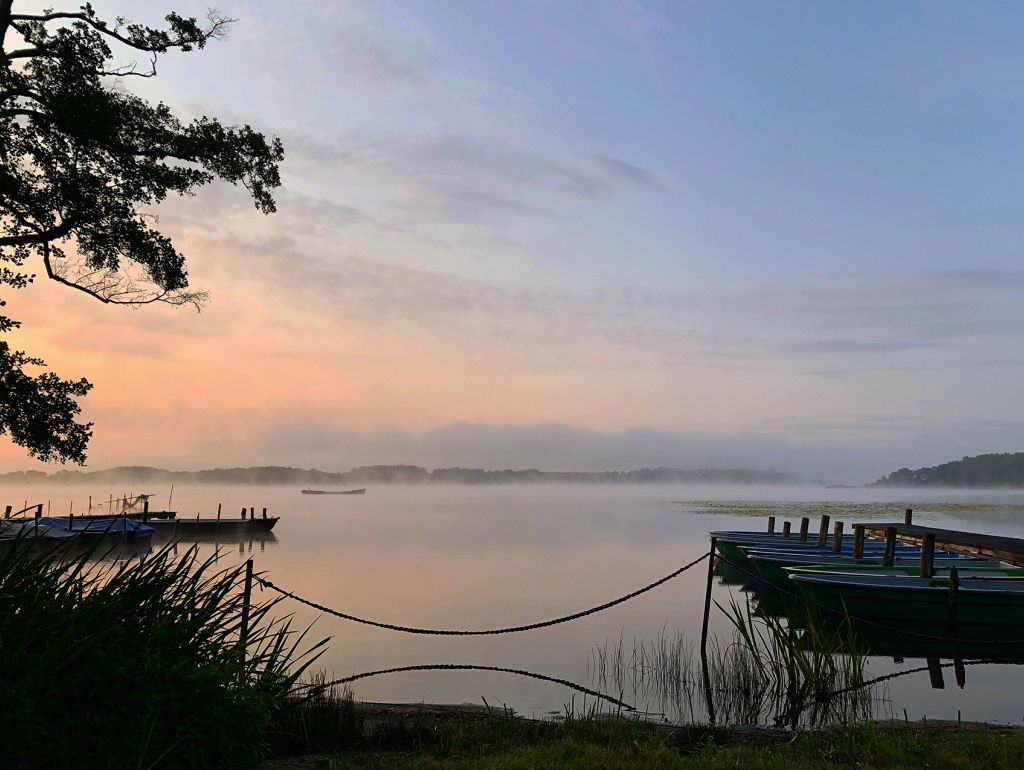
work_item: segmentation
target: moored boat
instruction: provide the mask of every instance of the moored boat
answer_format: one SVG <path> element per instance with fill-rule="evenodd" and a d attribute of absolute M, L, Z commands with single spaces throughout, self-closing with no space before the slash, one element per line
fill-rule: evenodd
<path fill-rule="evenodd" d="M 779 588 L 787 589 L 793 586 L 785 567 L 821 566 L 842 568 L 864 566 L 881 566 L 882 554 L 878 553 L 857 558 L 853 557 L 851 553 L 831 553 L 809 554 L 786 552 L 758 551 L 747 551 L 747 557 L 757 574 L 770 584 Z M 942 555 L 936 554 L 933 561 L 934 568 L 940 570 L 955 566 L 959 569 L 968 569 L 974 566 L 997 565 L 997 563 L 983 558 L 956 554 Z M 912 567 L 920 565 L 920 551 L 904 555 L 897 553 L 893 561 L 895 567 Z"/>
<path fill-rule="evenodd" d="M 933 578 L 919 578 L 919 569 L 912 567 L 877 567 L 857 566 L 844 571 L 837 567 L 791 567 L 786 569 L 801 592 L 811 605 L 836 614 L 873 620 L 943 623 L 949 619 L 951 594 L 948 569 L 938 570 Z M 958 569 L 959 585 L 956 594 L 956 616 L 958 624 L 1024 626 L 1024 569 L 994 566 L 990 568 L 974 567 Z"/>
<path fill-rule="evenodd" d="M 308 495 L 361 495 L 366 493 L 366 488 L 358 488 L 358 489 L 335 491 L 324 490 L 304 489 L 300 490 L 301 494 Z"/>

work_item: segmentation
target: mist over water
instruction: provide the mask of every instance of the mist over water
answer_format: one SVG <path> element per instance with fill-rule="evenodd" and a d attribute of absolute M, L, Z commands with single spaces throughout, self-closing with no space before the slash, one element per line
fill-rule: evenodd
<path fill-rule="evenodd" d="M 478 487 L 429 485 L 372 487 L 364 497 L 303 496 L 293 487 L 174 487 L 173 507 L 181 517 L 214 515 L 220 502 L 227 517 L 251 506 L 282 517 L 271 538 L 200 545 L 205 552 L 219 546 L 226 561 L 254 558 L 256 569 L 284 588 L 341 611 L 375 620 L 414 626 L 461 629 L 499 627 L 543 620 L 597 605 L 660 578 L 707 551 L 709 529 L 764 529 L 766 514 L 796 517 L 828 512 L 833 520 L 901 519 L 903 507 L 914 507 L 916 522 L 1024 536 L 1024 490 L 832 489 L 810 486 L 519 485 Z M 681 631 L 695 644 L 699 642 L 706 569 L 703 563 L 675 580 L 618 607 L 563 625 L 514 635 L 490 637 L 410 636 L 342 621 L 286 600 L 280 612 L 293 612 L 299 628 L 313 623 L 311 638 L 332 637 L 331 647 L 319 663 L 335 676 L 399 666 L 432 663 L 465 663 L 519 668 L 592 686 L 591 655 L 595 646 Z M 542 714 L 562 710 L 574 694 L 555 685 L 494 673 L 462 672 L 413 672 L 358 681 L 355 695 L 366 700 L 508 704 L 522 714 Z M 950 683 L 938 700 L 925 672 L 897 680 L 888 688 L 886 708 L 915 717 L 979 719 L 1012 722 L 1022 718 L 1016 693 L 1024 682 L 1024 670 L 1002 665 L 969 668 L 963 691 Z M 155 493 L 153 509 L 163 508 L 170 490 L 0 485 L 0 504 L 47 501 L 53 513 L 80 512 L 90 493 L 95 503 L 122 492 Z M 872 658 L 868 671 L 874 675 L 923 665 L 922 661 Z M 733 633 L 729 620 L 713 607 L 710 630 L 725 641 Z M 667 708 L 653 696 L 624 692 L 623 699 L 657 712 Z M 727 605 L 730 594 L 743 601 L 741 592 L 715 582 L 714 599 Z M 671 719 L 702 718 L 701 714 L 665 713 Z"/>

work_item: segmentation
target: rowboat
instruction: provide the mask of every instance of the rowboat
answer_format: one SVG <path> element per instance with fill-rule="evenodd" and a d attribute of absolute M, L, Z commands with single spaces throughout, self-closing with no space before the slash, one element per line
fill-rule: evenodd
<path fill-rule="evenodd" d="M 300 494 L 309 495 L 361 495 L 366 493 L 366 488 L 360 488 L 358 489 L 340 491 L 331 491 L 308 489 L 302 489 Z"/>
<path fill-rule="evenodd" d="M 881 566 L 882 553 L 872 554 L 857 558 L 850 553 L 827 553 L 813 554 L 759 550 L 747 551 L 747 557 L 758 575 L 771 585 L 785 589 L 793 586 L 785 567 L 823 566 L 843 568 L 862 566 Z M 959 569 L 966 569 L 975 566 L 994 565 L 992 561 L 977 557 L 957 554 L 941 555 L 937 552 L 933 560 L 933 567 L 938 570 L 955 566 Z M 897 567 L 914 567 L 920 564 L 920 550 L 913 553 L 903 554 L 897 553 L 892 564 Z"/>
<path fill-rule="evenodd" d="M 857 618 L 934 623 L 946 622 L 949 617 L 951 596 L 948 569 L 937 570 L 934 577 L 922 578 L 917 567 L 875 567 L 859 565 L 845 569 L 826 566 L 785 568 L 809 604 L 829 611 Z M 968 624 L 1024 626 L 1024 569 L 994 565 L 988 568 L 977 566 L 958 568 L 959 586 L 956 592 L 956 622 Z"/>
<path fill-rule="evenodd" d="M 179 533 L 183 535 L 216 537 L 223 534 L 243 534 L 253 532 L 270 532 L 279 521 L 281 517 L 273 516 L 264 518 L 253 517 L 247 518 L 177 518 L 173 520 L 154 520 L 147 523 L 155 530 L 156 535 L 172 538 Z"/>

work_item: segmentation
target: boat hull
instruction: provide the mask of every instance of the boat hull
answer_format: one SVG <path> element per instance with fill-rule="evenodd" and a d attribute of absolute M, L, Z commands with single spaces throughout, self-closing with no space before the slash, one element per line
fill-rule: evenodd
<path fill-rule="evenodd" d="M 841 575 L 805 575 L 793 574 L 793 578 L 800 591 L 811 605 L 834 614 L 872 620 L 929 623 L 943 623 L 949 620 L 949 598 L 948 581 L 905 577 L 875 582 L 843 580 Z M 963 580 L 957 596 L 956 618 L 959 625 L 1024 626 L 1024 580 L 1019 578 L 1004 580 L 986 580 L 987 589 L 964 587 Z"/>

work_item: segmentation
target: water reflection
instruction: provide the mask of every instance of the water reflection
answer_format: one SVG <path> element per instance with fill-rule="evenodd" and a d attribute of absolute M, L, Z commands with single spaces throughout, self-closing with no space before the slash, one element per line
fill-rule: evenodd
<path fill-rule="evenodd" d="M 362 617 L 419 627 L 480 628 L 528 623 L 600 604 L 668 573 L 708 550 L 708 530 L 760 528 L 764 521 L 727 512 L 707 512 L 698 503 L 676 504 L 676 500 L 784 500 L 789 494 L 813 501 L 847 490 L 796 490 L 574 485 L 558 487 L 386 487 L 369 489 L 365 496 L 302 496 L 296 487 L 175 487 L 174 506 L 184 516 L 214 516 L 220 502 L 225 511 L 265 507 L 282 518 L 272 534 L 184 543 L 238 562 L 249 558 L 278 585 L 320 603 Z M 690 639 L 700 639 L 706 572 L 699 568 L 629 602 L 569 624 L 514 636 L 453 638 L 410 636 L 354 625 L 291 602 L 282 603 L 280 611 L 294 613 L 296 628 L 315 623 L 310 638 L 334 638 L 321 662 L 331 678 L 425 662 L 476 663 L 535 671 L 581 683 L 590 681 L 591 650 L 607 640 L 658 639 L 662 629 L 678 629 Z M 356 696 L 370 700 L 393 702 L 505 703 L 526 715 L 561 711 L 574 695 L 561 686 L 486 671 L 416 671 L 358 681 Z M 1021 715 L 1018 694 L 1024 674 L 1017 666 L 967 666 L 965 690 L 956 689 L 953 667 L 945 668 L 946 696 L 936 699 L 926 670 L 884 684 L 895 713 L 939 718 L 1017 721 Z M 721 605 L 751 597 L 758 612 L 804 627 L 783 601 L 725 571 L 715 583 L 713 597 Z M 918 668 L 931 656 L 949 662 L 950 651 L 882 645 L 886 640 L 872 640 L 875 649 L 868 661 L 870 677 Z M 638 706 L 668 715 L 702 714 L 700 681 L 691 699 L 689 677 L 666 697 L 637 680 Z M 54 509 L 67 510 L 72 500 L 107 499 L 111 490 L 67 486 L 47 489 L 0 487 L 0 497 L 10 500 L 51 496 Z M 965 506 L 959 514 L 936 512 L 929 521 L 986 530 L 988 513 Z M 727 617 L 712 607 L 711 637 L 729 640 L 734 630 Z M 1024 523 L 999 511 L 998 525 L 1024 535 Z M 849 494 L 889 496 L 898 501 L 899 490 L 853 490 Z M 1000 503 L 1024 499 L 1000 492 Z M 731 717 L 723 703 L 719 721 Z M 609 681 L 607 692 L 617 696 L 617 686 Z"/>

